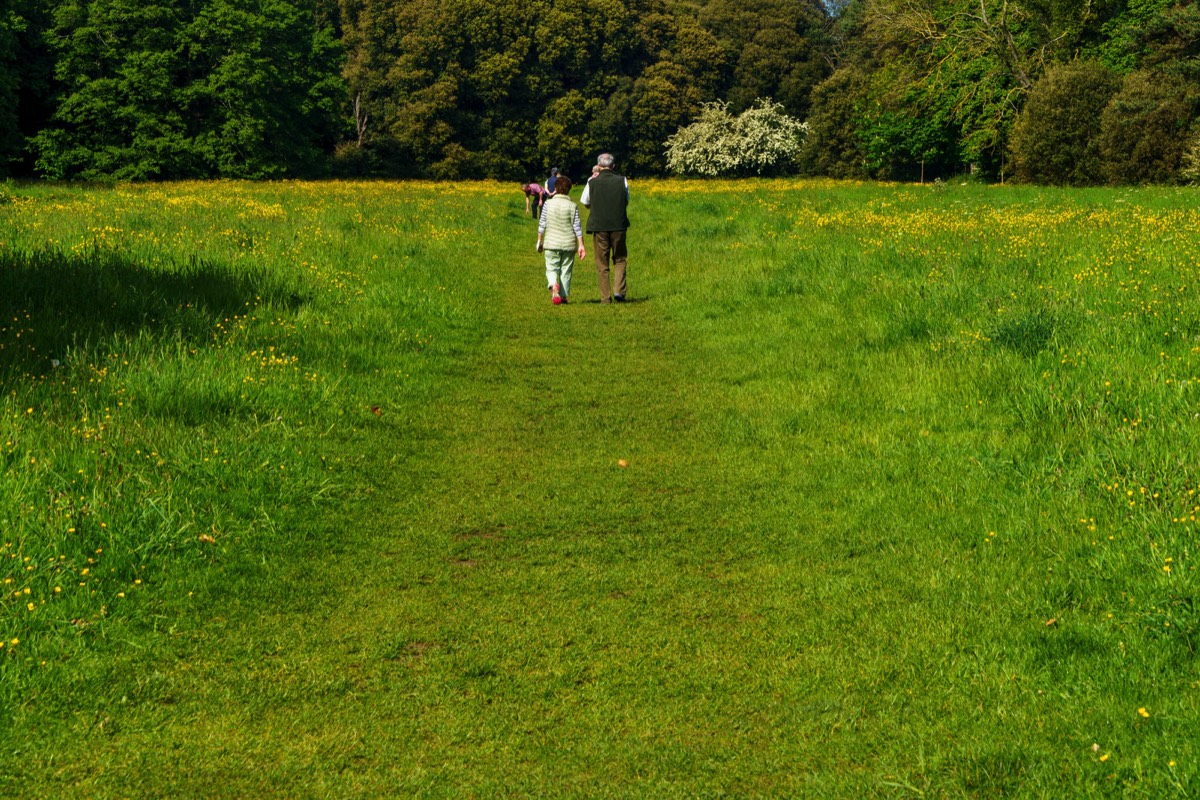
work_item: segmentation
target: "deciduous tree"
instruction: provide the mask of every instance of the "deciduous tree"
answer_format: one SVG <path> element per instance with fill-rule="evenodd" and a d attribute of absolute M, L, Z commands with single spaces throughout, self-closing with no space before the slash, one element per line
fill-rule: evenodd
<path fill-rule="evenodd" d="M 1015 176 L 1022 181 L 1063 185 L 1083 185 L 1101 183 L 1104 177 L 1100 156 L 1099 139 L 1101 113 L 1119 87 L 1119 77 L 1098 62 L 1075 62 L 1050 68 L 1035 84 L 1023 109 L 1014 126 L 1011 145 Z"/>
<path fill-rule="evenodd" d="M 146 179 L 216 176 L 255 177 L 318 173 L 332 149 L 337 108 L 345 93 L 338 76 L 339 48 L 330 31 L 316 24 L 314 0 L 179 0 L 172 2 L 137 0 L 65 0 L 55 13 L 52 40 L 57 56 L 56 76 L 64 88 L 51 125 L 38 136 L 39 168 L 47 176 L 98 179 Z"/>
<path fill-rule="evenodd" d="M 828 30 L 830 20 L 823 4 L 806 0 L 711 0 L 700 10 L 700 21 L 716 38 L 725 51 L 725 78 L 719 92 L 729 103 L 735 113 L 750 107 L 758 98 L 771 97 L 782 104 L 787 114 L 803 118 L 807 113 L 813 88 L 831 72 L 828 54 L 831 43 Z"/>
<path fill-rule="evenodd" d="M 1120 89 L 1107 104 L 1100 116 L 1099 146 L 1104 177 L 1108 182 L 1117 184 L 1168 183 L 1177 181 L 1190 130 L 1200 108 L 1200 87 L 1177 76 L 1165 74 L 1157 70 L 1139 70 L 1125 77 Z"/>

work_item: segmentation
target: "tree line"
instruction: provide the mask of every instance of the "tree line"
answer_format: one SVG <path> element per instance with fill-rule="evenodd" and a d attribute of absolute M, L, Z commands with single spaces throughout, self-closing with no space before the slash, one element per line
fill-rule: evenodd
<path fill-rule="evenodd" d="M 629 175 L 662 175 L 690 160 L 666 158 L 667 144 L 691 141 L 679 132 L 700 120 L 734 126 L 739 115 L 771 107 L 795 123 L 773 128 L 797 132 L 785 158 L 769 161 L 775 173 L 909 180 L 964 175 L 1055 184 L 1174 182 L 1200 178 L 1200 8 L 1177 0 L 250 0 L 4 0 L 0 12 L 0 172 L 8 176 L 95 180 L 352 176 L 530 179 L 553 165 L 580 175 L 602 149 L 612 151 Z"/>

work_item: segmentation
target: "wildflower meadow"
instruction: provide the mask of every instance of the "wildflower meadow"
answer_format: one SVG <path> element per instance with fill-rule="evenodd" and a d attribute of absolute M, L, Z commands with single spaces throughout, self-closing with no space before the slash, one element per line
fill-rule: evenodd
<path fill-rule="evenodd" d="M 552 306 L 520 188 L 501 183 L 231 182 L 0 186 L 0 638 L 0 795 L 46 797 L 213 796 L 244 797 L 1193 797 L 1200 793 L 1200 555 L 1200 196 L 1194 188 L 1058 189 L 1004 186 L 748 180 L 632 182 L 628 303 L 600 305 L 590 258 L 578 265 L 570 304 Z"/>

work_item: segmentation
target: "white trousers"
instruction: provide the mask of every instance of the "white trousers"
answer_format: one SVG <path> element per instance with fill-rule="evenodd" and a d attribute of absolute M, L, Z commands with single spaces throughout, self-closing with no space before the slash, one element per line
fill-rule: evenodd
<path fill-rule="evenodd" d="M 553 287 L 557 282 L 561 288 L 561 293 L 563 297 L 569 296 L 574 261 L 576 253 L 574 249 L 570 250 L 557 250 L 545 249 L 543 253 L 545 258 L 547 287 Z"/>

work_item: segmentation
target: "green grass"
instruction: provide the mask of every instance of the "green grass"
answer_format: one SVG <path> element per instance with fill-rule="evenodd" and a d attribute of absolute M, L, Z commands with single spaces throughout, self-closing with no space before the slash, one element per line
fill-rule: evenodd
<path fill-rule="evenodd" d="M 589 263 L 579 266 L 571 305 L 551 307 L 520 194 L 512 186 L 402 184 L 189 184 L 103 188 L 16 187 L 0 210 L 0 428 L 6 601 L 0 606 L 0 794 L 37 796 L 1188 797 L 1199 791 L 1196 535 L 1200 484 L 1200 218 L 1193 189 L 1088 190 L 748 181 L 635 184 L 628 304 L 600 306 Z"/>

